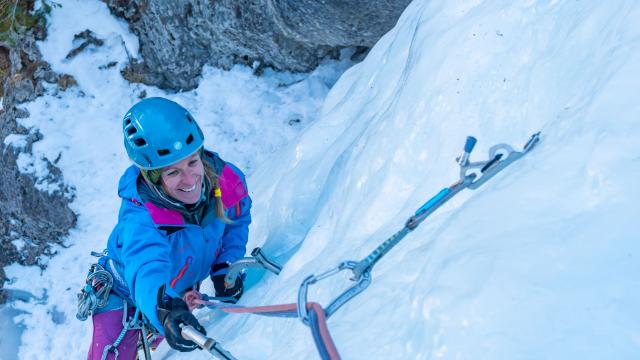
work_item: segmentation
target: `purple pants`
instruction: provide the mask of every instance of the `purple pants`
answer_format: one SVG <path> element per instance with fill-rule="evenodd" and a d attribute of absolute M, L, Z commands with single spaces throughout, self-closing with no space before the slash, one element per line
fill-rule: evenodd
<path fill-rule="evenodd" d="M 116 309 L 99 313 L 92 316 L 93 326 L 93 335 L 87 358 L 89 360 L 100 360 L 106 347 L 113 344 L 120 334 L 123 328 L 122 319 L 123 309 Z M 135 360 L 137 353 L 137 345 L 141 330 L 128 330 L 120 343 L 117 347 L 118 353 L 118 360 Z M 152 348 L 157 347 L 164 337 L 158 337 L 151 345 Z M 115 360 L 115 353 L 111 350 L 106 358 L 109 360 Z M 134 309 L 129 309 L 129 317 L 135 313 Z"/>
<path fill-rule="evenodd" d="M 120 334 L 123 328 L 122 320 L 123 316 L 123 309 L 117 309 L 96 314 L 92 316 L 93 324 L 93 335 L 87 358 L 89 360 L 101 360 L 105 347 L 114 343 Z M 136 360 L 138 338 L 140 335 L 140 330 L 128 330 L 118 347 L 118 360 Z M 106 358 L 109 360 L 115 359 L 115 353 L 111 350 Z M 129 311 L 132 316 L 134 311 Z"/>

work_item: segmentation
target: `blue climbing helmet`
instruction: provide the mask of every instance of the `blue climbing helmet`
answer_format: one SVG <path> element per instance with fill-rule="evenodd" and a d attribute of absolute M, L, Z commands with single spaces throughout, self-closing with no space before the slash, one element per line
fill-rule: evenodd
<path fill-rule="evenodd" d="M 129 157 L 136 165 L 145 170 L 158 169 L 172 164 L 184 159 L 202 147 L 204 142 L 204 137 L 200 128 L 190 113 L 182 106 L 168 99 L 157 97 L 142 100 L 129 109 L 123 119 L 124 144 Z"/>

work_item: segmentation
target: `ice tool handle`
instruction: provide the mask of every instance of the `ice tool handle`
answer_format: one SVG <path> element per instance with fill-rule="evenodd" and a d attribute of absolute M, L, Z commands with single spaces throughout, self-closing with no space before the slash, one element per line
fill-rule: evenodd
<path fill-rule="evenodd" d="M 184 339 L 192 341 L 204 350 L 208 352 L 214 356 L 219 359 L 226 360 L 237 360 L 232 354 L 224 349 L 218 342 L 211 338 L 207 337 L 192 326 L 182 323 L 179 325 L 181 329 L 181 334 Z"/>
<path fill-rule="evenodd" d="M 225 283 L 229 284 L 233 286 L 238 276 L 248 268 L 258 268 L 265 269 L 277 275 L 281 272 L 282 268 L 283 267 L 268 257 L 260 247 L 256 247 L 251 251 L 251 256 L 238 260 L 231 265 L 225 277 Z"/>
<path fill-rule="evenodd" d="M 336 274 L 344 270 L 352 270 L 351 280 L 355 283 L 335 299 L 326 309 L 327 318 L 348 301 L 363 291 L 371 282 L 371 272 L 374 265 L 409 233 L 415 229 L 430 215 L 464 188 L 476 189 L 507 166 L 527 153 L 536 145 L 540 137 L 540 132 L 532 135 L 525 145 L 522 151 L 515 151 L 509 145 L 499 144 L 490 148 L 488 160 L 480 162 L 469 162 L 470 155 L 476 144 L 476 138 L 469 136 L 466 140 L 463 154 L 456 159 L 460 167 L 460 179 L 450 186 L 441 190 L 417 210 L 406 222 L 404 227 L 382 243 L 365 258 L 359 262 L 353 261 L 342 262 L 338 267 L 316 276 L 312 275 L 306 278 L 300 286 L 298 297 L 298 314 L 303 323 L 309 324 L 307 309 L 307 299 L 308 287 L 316 282 Z"/>

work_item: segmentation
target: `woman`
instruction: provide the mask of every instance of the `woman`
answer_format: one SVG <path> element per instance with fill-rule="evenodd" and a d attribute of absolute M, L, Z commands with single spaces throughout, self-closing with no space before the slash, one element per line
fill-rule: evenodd
<path fill-rule="evenodd" d="M 96 310 L 92 317 L 94 326 L 92 344 L 88 355 L 88 359 L 101 359 L 104 353 L 113 359 L 117 349 L 118 359 L 135 359 L 140 331 L 123 325 L 123 313 L 127 311 L 129 319 L 141 311 L 146 323 L 164 336 L 171 347 L 181 351 L 192 351 L 197 347 L 193 342 L 185 340 L 180 336 L 180 324 L 184 323 L 192 326 L 204 333 L 204 329 L 190 312 L 182 297 L 185 292 L 197 288 L 202 280 L 211 277 L 217 296 L 240 298 L 244 289 L 240 277 L 235 284 L 226 284 L 223 279 L 231 263 L 245 255 L 251 204 L 243 173 L 233 165 L 222 160 L 218 155 L 203 149 L 204 138 L 202 131 L 188 111 L 177 103 L 163 98 L 149 98 L 136 103 L 123 118 L 123 127 L 125 148 L 134 165 L 128 168 L 120 179 L 118 192 L 122 200 L 117 223 L 108 240 L 107 254 L 98 262 L 113 276 L 113 285 L 106 306 Z"/>

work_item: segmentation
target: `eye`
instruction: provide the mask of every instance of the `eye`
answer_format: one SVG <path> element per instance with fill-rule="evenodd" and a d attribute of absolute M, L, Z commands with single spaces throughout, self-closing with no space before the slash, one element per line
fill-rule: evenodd
<path fill-rule="evenodd" d="M 166 172 L 165 171 L 165 176 L 169 177 L 173 177 L 177 175 L 178 173 L 178 171 L 176 170 L 171 170 Z"/>
<path fill-rule="evenodd" d="M 199 160 L 200 159 L 194 159 L 188 162 L 190 163 L 188 164 L 191 168 L 192 167 L 198 164 Z"/>

